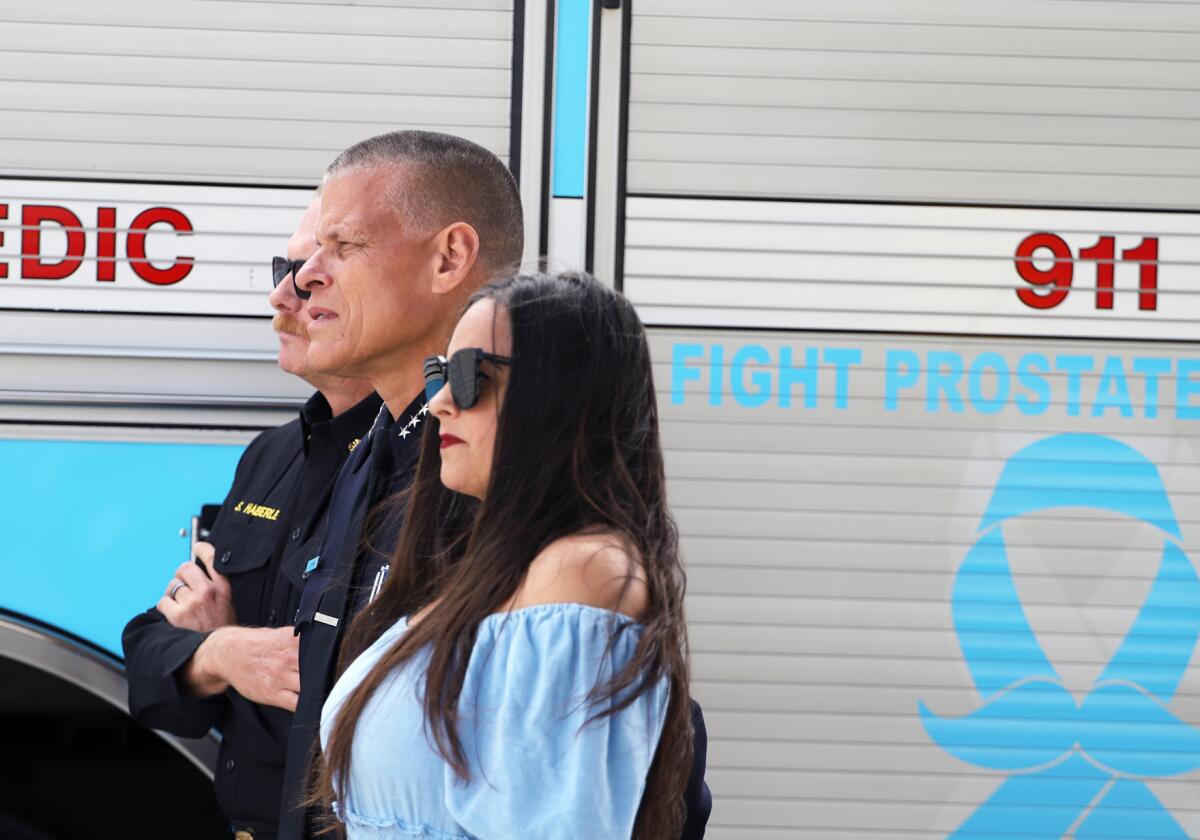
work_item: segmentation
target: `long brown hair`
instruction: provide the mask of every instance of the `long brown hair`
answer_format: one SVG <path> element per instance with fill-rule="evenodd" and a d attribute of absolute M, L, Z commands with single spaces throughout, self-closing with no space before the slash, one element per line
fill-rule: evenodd
<path fill-rule="evenodd" d="M 334 780 L 348 780 L 355 728 L 365 705 L 385 677 L 428 645 L 430 652 L 424 695 L 425 720 L 440 754 L 464 780 L 470 774 L 457 729 L 456 708 L 479 624 L 513 597 L 533 559 L 554 540 L 583 530 L 611 534 L 630 547 L 644 568 L 649 598 L 640 620 L 644 628 L 631 662 L 606 683 L 594 686 L 589 698 L 597 719 L 621 711 L 665 676 L 670 686 L 667 715 L 636 820 L 634 838 L 648 840 L 677 836 L 683 821 L 683 794 L 691 766 L 692 738 L 684 608 L 685 576 L 680 562 L 677 530 L 666 504 L 666 486 L 650 357 L 645 330 L 628 300 L 586 275 L 518 275 L 482 288 L 471 300 L 492 299 L 510 315 L 513 344 L 508 384 L 498 416 L 492 473 L 482 502 L 451 491 L 441 485 L 438 425 L 426 423 L 415 481 L 406 497 L 407 511 L 389 575 L 380 596 L 352 622 L 343 647 L 339 671 L 399 619 L 437 601 L 435 606 L 391 647 L 343 703 L 331 731 L 323 764 L 317 769 L 314 799 L 328 804 L 341 797 Z"/>

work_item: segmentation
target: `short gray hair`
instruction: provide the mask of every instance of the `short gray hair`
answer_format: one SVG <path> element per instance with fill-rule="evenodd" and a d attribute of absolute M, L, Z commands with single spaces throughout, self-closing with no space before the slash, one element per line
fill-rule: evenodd
<path fill-rule="evenodd" d="M 454 222 L 466 222 L 476 230 L 480 239 L 480 261 L 494 274 L 516 272 L 521 262 L 524 238 L 522 207 L 517 183 L 504 163 L 494 154 L 476 143 L 457 136 L 432 131 L 406 130 L 386 133 L 361 141 L 342 152 L 326 169 L 326 178 L 351 169 L 381 167 L 403 167 L 409 170 L 408 177 L 396 185 L 393 202 L 406 218 L 424 231 L 433 232 Z"/>

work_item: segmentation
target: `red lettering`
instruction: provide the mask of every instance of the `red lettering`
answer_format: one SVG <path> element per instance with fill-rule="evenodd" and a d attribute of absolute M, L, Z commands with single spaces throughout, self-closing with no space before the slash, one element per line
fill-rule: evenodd
<path fill-rule="evenodd" d="M 0 279 L 7 278 L 8 274 L 8 267 L 6 262 L 0 262 Z M 0 204 L 0 221 L 8 218 L 8 204 Z M 0 247 L 4 245 L 5 231 L 0 228 Z"/>
<path fill-rule="evenodd" d="M 1100 238 L 1094 246 L 1083 249 L 1078 253 L 1081 260 L 1097 260 L 1096 296 L 1095 308 L 1100 309 L 1112 309 L 1114 301 L 1114 270 L 1115 242 L 1113 237 L 1106 236 Z"/>
<path fill-rule="evenodd" d="M 44 205 L 25 205 L 22 210 L 21 275 L 23 279 L 38 279 L 57 280 L 66 278 L 75 272 L 82 263 L 85 247 L 85 236 L 81 222 L 75 214 L 63 207 Z M 45 262 L 41 259 L 40 248 L 41 225 L 45 222 L 59 224 L 65 229 L 67 237 L 67 251 L 63 259 L 55 262 Z"/>
<path fill-rule="evenodd" d="M 170 268 L 160 269 L 152 265 L 146 257 L 145 240 L 147 231 L 155 224 L 168 224 L 180 233 L 189 233 L 193 231 L 191 223 L 183 213 L 175 209 L 163 207 L 155 207 L 142 212 L 132 221 L 126 244 L 126 252 L 133 270 L 142 280 L 155 285 L 169 285 L 179 282 L 190 273 L 194 263 L 194 257 L 179 256 Z"/>
<path fill-rule="evenodd" d="M 1015 256 L 1016 270 L 1023 280 L 1035 287 L 1051 287 L 1042 292 L 1032 288 L 1016 289 L 1017 297 L 1028 306 L 1038 309 L 1048 309 L 1059 305 L 1068 296 L 1073 277 L 1073 267 L 1071 249 L 1062 238 L 1050 233 L 1040 232 L 1026 237 L 1018 246 Z M 1053 257 L 1054 263 L 1049 269 L 1043 270 L 1034 265 L 1034 254 L 1040 249 L 1048 249 Z"/>
<path fill-rule="evenodd" d="M 1122 251 L 1122 258 L 1127 261 L 1137 261 L 1139 265 L 1139 309 L 1146 310 L 1156 310 L 1157 306 L 1158 246 L 1158 237 L 1144 239 L 1137 247 Z"/>
<path fill-rule="evenodd" d="M 97 257 L 96 280 L 100 282 L 115 282 L 116 230 L 116 207 L 99 207 L 97 213 Z"/>

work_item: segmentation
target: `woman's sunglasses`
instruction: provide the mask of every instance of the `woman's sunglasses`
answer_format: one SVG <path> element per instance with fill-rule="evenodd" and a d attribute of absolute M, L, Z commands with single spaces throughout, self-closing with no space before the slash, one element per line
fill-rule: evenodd
<path fill-rule="evenodd" d="M 486 352 L 480 348 L 462 348 L 448 358 L 441 356 L 430 356 L 423 363 L 426 401 L 431 401 L 438 392 L 449 382 L 452 400 L 459 410 L 466 410 L 478 403 L 480 379 L 487 376 L 480 371 L 480 362 L 487 361 L 497 364 L 511 365 L 511 358 Z"/>
<path fill-rule="evenodd" d="M 294 292 L 300 300 L 307 300 L 311 298 L 311 292 L 300 288 L 296 282 L 296 277 L 306 260 L 302 259 L 296 260 L 291 260 L 285 257 L 275 256 L 272 260 L 272 269 L 273 283 L 276 288 L 291 273 Z"/>

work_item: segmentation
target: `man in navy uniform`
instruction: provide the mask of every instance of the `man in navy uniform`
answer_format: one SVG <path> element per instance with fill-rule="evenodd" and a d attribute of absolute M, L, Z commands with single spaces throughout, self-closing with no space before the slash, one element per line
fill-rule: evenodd
<path fill-rule="evenodd" d="M 316 746 L 322 705 L 331 689 L 342 636 L 352 618 L 380 588 L 401 525 L 402 509 L 377 507 L 411 484 L 427 412 L 423 398 L 422 360 L 443 351 L 471 293 L 488 281 L 518 269 L 523 247 L 522 209 L 515 180 L 494 154 L 462 138 L 429 132 L 405 131 L 376 136 L 344 151 L 327 169 L 317 233 L 318 248 L 296 278 L 301 291 L 311 293 L 308 359 L 314 369 L 369 380 L 387 407 L 338 477 L 330 504 L 330 521 L 318 558 L 310 565 L 295 628 L 300 637 L 301 690 L 289 742 L 280 839 L 295 840 L 313 836 L 314 827 L 303 805 Z M 694 706 L 697 737 L 695 765 L 687 796 L 688 822 L 684 838 L 701 838 L 712 802 L 703 781 L 705 746 L 703 720 Z"/>
<path fill-rule="evenodd" d="M 299 600 L 305 563 L 316 554 L 324 532 L 324 516 L 332 481 L 358 440 L 368 431 L 382 403 L 364 380 L 318 374 L 307 363 L 307 305 L 294 286 L 293 270 L 316 249 L 312 233 L 320 209 L 318 199 L 313 201 L 288 245 L 288 257 L 276 259 L 276 287 L 269 298 L 276 312 L 273 324 L 279 338 L 279 366 L 317 388 L 296 420 L 262 433 L 252 441 L 239 462 L 234 482 L 212 530 L 211 543 L 198 544 L 199 562 L 181 564 L 155 608 L 130 620 L 123 635 L 131 715 L 144 725 L 187 737 L 200 737 L 215 725 L 223 736 L 215 779 L 216 797 L 236 836 L 269 840 L 276 836 L 287 737 L 300 686 L 293 619 Z"/>

